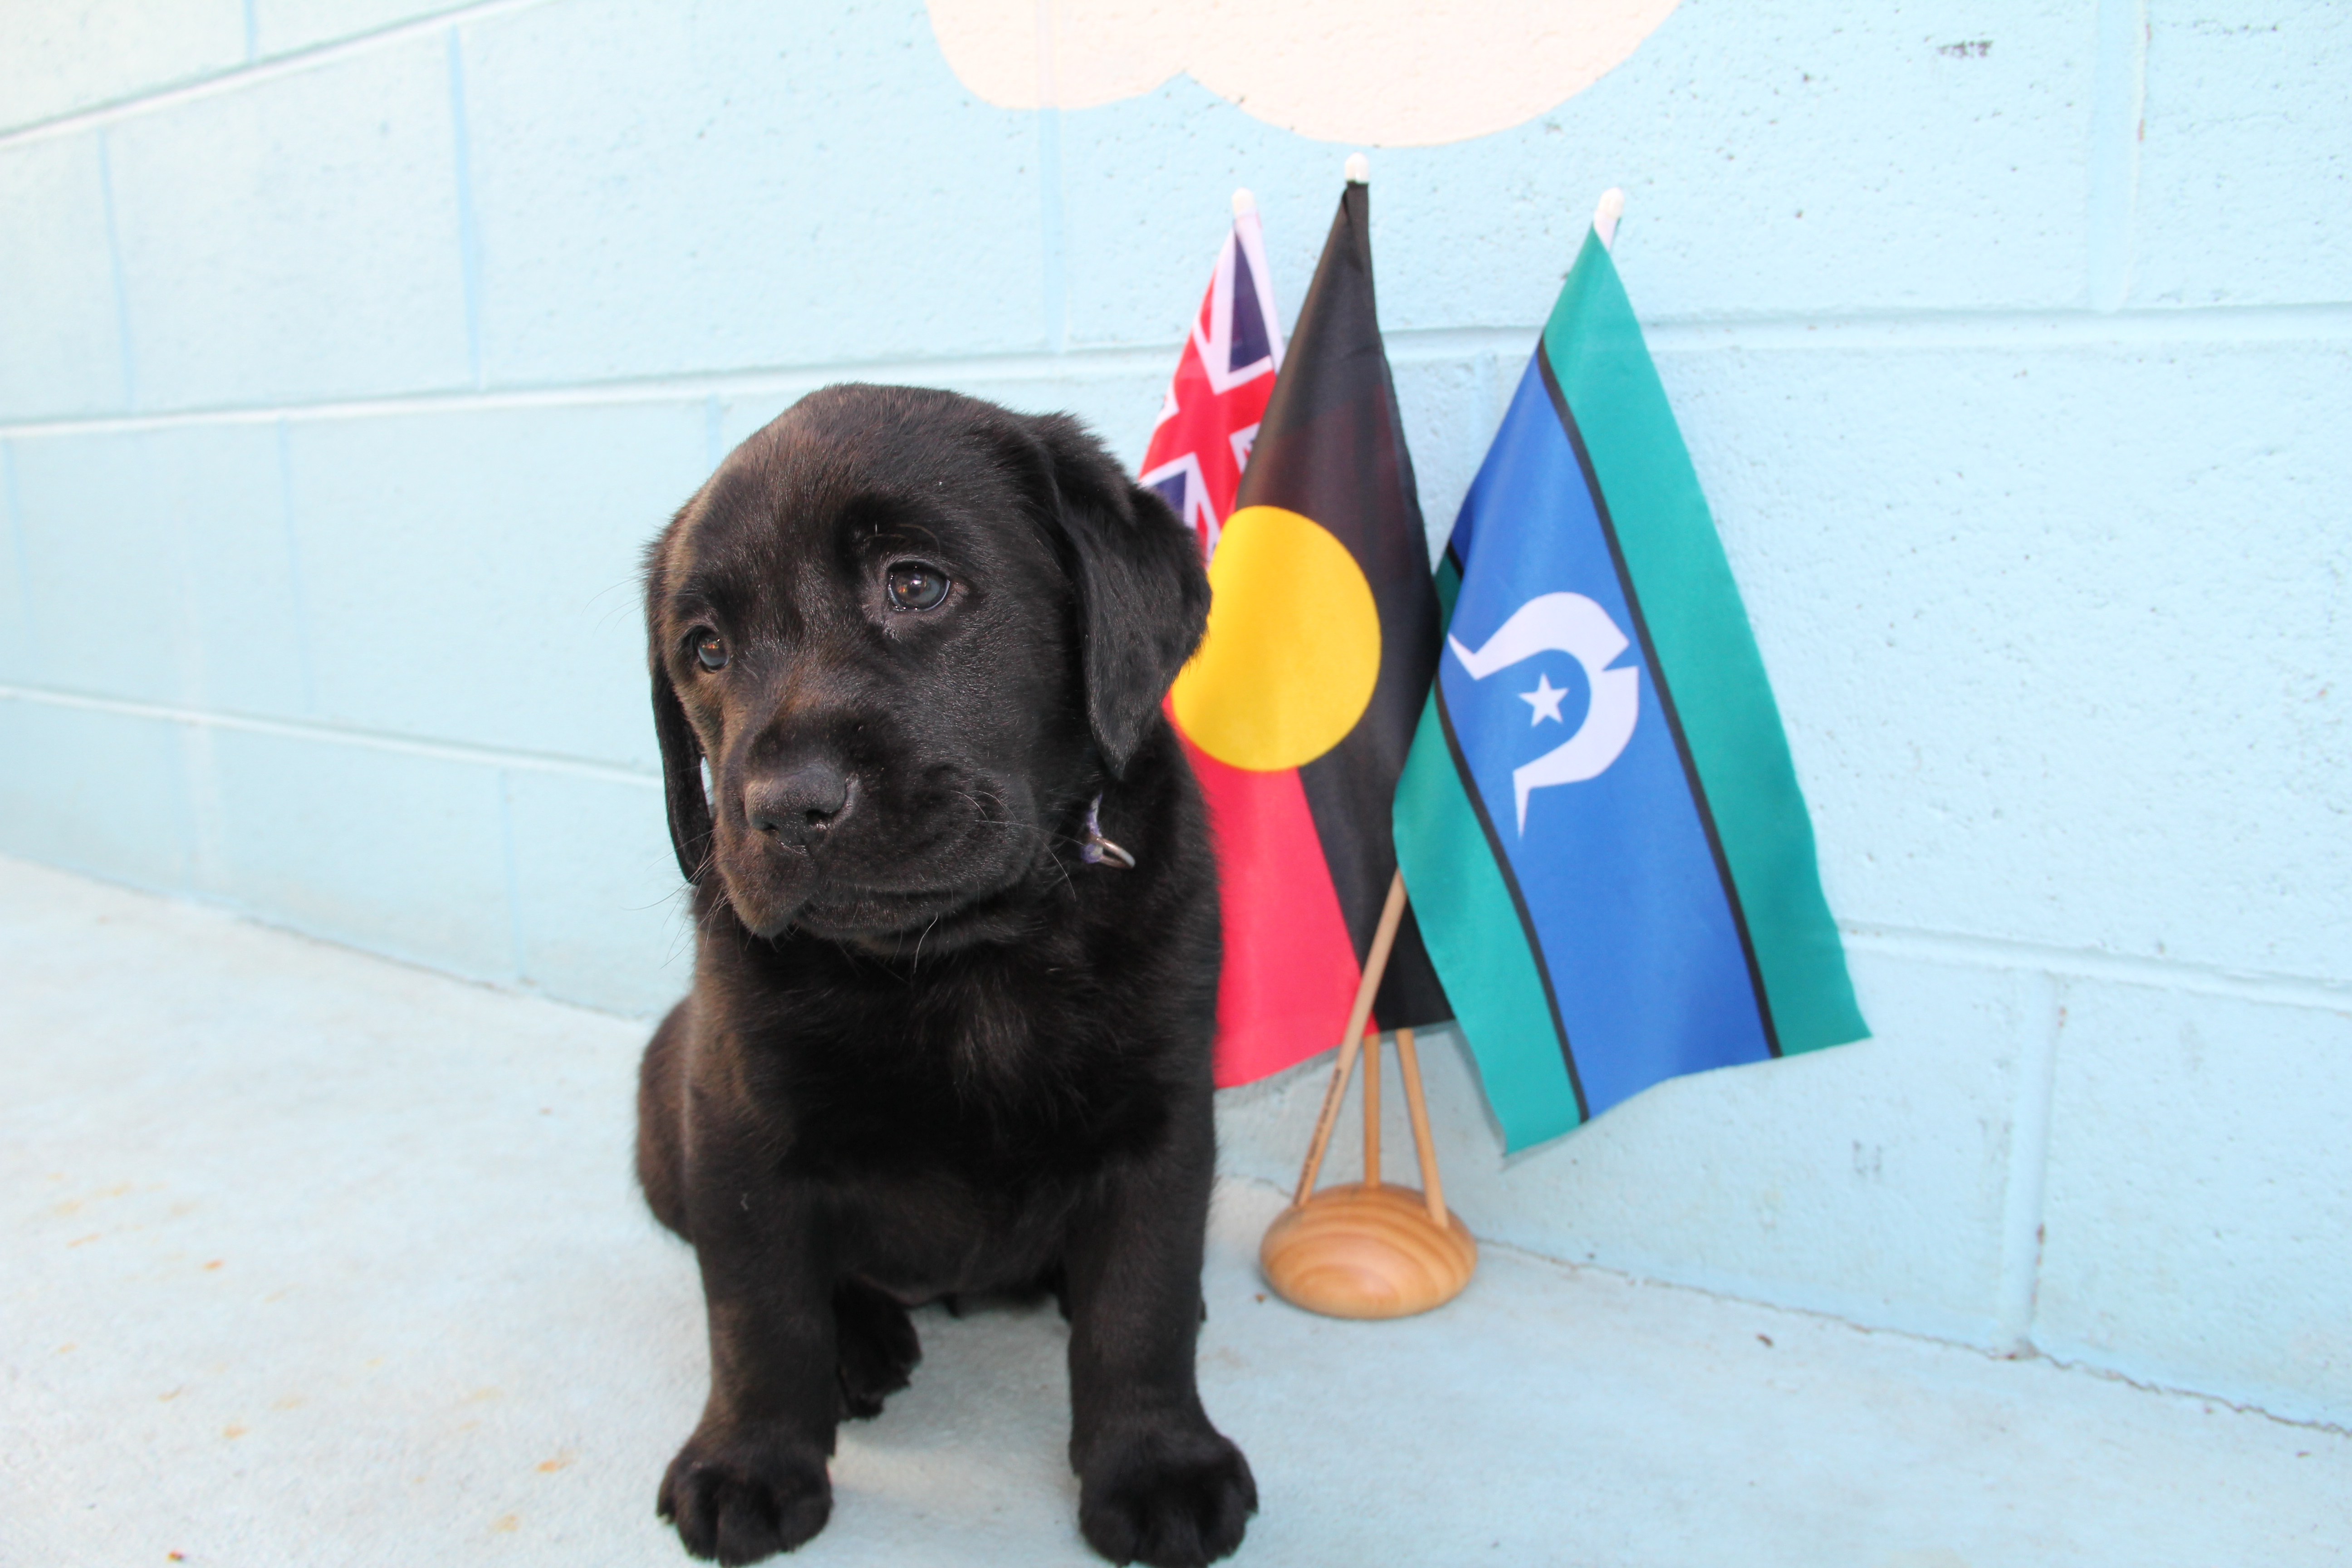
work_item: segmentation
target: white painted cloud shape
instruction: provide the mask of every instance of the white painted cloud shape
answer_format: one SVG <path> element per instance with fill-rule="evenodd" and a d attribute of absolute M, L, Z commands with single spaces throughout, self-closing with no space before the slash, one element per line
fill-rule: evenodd
<path fill-rule="evenodd" d="M 1087 108 L 1140 95 L 1181 71 L 1259 119 L 1311 138 L 1370 145 L 1429 145 L 1468 139 L 1520 124 L 1580 91 L 1629 56 L 1680 0 L 928 0 L 930 18 L 942 52 L 965 85 L 986 101 L 1004 108 Z"/>

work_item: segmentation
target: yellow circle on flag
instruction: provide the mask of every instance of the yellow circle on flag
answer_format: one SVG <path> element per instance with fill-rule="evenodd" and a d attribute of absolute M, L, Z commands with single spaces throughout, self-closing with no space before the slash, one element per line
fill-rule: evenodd
<path fill-rule="evenodd" d="M 1364 574 L 1344 544 L 1308 517 L 1279 507 L 1254 506 L 1237 510 L 1226 523 L 1208 571 L 1213 596 L 1202 645 L 1174 682 L 1171 698 L 1177 721 L 1193 742 L 1222 762 L 1244 769 L 1270 772 L 1297 767 L 1328 752 L 1355 726 L 1371 698 L 1380 673 L 1381 629 L 1377 605 Z"/>

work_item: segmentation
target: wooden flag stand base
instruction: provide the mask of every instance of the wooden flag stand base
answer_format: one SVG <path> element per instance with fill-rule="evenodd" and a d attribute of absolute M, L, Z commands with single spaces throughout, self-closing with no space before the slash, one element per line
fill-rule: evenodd
<path fill-rule="evenodd" d="M 1276 1291 L 1295 1305 L 1331 1316 L 1359 1319 L 1395 1318 L 1426 1311 L 1462 1291 L 1476 1265 L 1476 1246 L 1467 1230 L 1445 1207 L 1411 1028 L 1396 1029 L 1395 1043 L 1423 1186 L 1420 1191 L 1380 1180 L 1379 1035 L 1365 1033 L 1375 992 L 1385 969 L 1406 901 L 1401 872 L 1391 883 L 1292 1205 L 1270 1226 L 1261 1246 L 1261 1268 Z M 1360 1048 L 1366 1058 L 1364 1087 L 1364 1180 L 1318 1193 L 1313 1188 Z"/>

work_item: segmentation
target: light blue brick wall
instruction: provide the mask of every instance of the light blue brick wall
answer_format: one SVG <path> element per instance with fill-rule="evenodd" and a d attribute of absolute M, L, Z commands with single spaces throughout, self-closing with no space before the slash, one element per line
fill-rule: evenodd
<path fill-rule="evenodd" d="M 0 251 L 0 417 L 66 416 L 119 409 L 128 401 L 117 272 L 112 257 L 104 147 L 99 135 L 84 134 L 0 143 L 0 205 L 10 216 L 8 239 Z"/>
<path fill-rule="evenodd" d="M 707 474 L 706 412 L 698 402 L 661 401 L 404 413 L 289 424 L 287 482 L 303 584 L 302 608 L 318 719 L 358 730 L 651 770 L 658 760 L 647 717 L 638 564 L 645 541 Z"/>
<path fill-rule="evenodd" d="M 1374 152 L 1374 240 L 1391 355 L 1432 526 L 1447 525 L 1603 186 L 1630 194 L 1618 256 L 1716 510 L 1784 710 L 1874 1041 L 1800 1060 L 1675 1081 L 1507 1166 L 1445 1031 L 1426 1053 L 1454 1194 L 1482 1234 L 1549 1253 L 2243 1400 L 2294 1418 L 2352 1418 L 2352 12 L 2330 0 L 1974 0 L 1927 9 L 1687 1 L 1620 68 L 1547 114 L 1467 143 Z M 1137 458 L 1237 184 L 1259 193 L 1279 297 L 1295 310 L 1328 222 L 1345 149 L 1269 127 L 1184 78 L 1109 107 L 1039 114 L 992 107 L 956 79 L 919 6 L 616 0 L 26 1 L 0 19 L 0 849 L 238 906 L 267 920 L 472 976 L 640 1014 L 679 993 L 688 955 L 644 711 L 635 552 L 724 450 L 810 388 L 845 375 L 948 384 L 1028 409 L 1072 408 Z M 1228 1096 L 1224 1158 L 1234 1170 L 1286 1179 L 1320 1089 L 1308 1074 Z"/>
<path fill-rule="evenodd" d="M 921 14 L 815 5 L 655 5 L 637 0 L 579 0 L 499 16 L 460 30 L 480 233 L 485 360 L 493 381 L 537 384 L 740 368 L 848 364 L 891 357 L 945 357 L 1044 348 L 1035 117 L 980 105 L 961 89 L 932 45 Z"/>
<path fill-rule="evenodd" d="M 152 91 L 228 71 L 250 58 L 243 0 L 184 0 L 165 7 L 138 0 L 13 0 L 5 23 L 5 47 L 0 47 L 0 129 L 34 125 L 96 106 L 130 101 Z"/>
<path fill-rule="evenodd" d="M 246 89 L 195 95 L 160 113 L 126 116 L 106 128 L 136 409 L 241 407 L 446 389 L 473 384 L 449 48 L 438 38 L 408 36 L 302 70 L 268 74 Z"/>

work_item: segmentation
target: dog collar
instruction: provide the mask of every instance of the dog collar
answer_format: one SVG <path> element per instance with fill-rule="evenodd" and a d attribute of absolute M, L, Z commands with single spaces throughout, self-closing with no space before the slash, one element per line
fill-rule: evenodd
<path fill-rule="evenodd" d="M 1090 801 L 1085 826 L 1086 837 L 1081 851 L 1081 860 L 1089 865 L 1108 865 L 1119 869 L 1133 869 L 1137 864 L 1135 857 L 1126 849 L 1103 836 L 1100 830 L 1098 817 L 1102 796 L 1099 793 Z"/>

